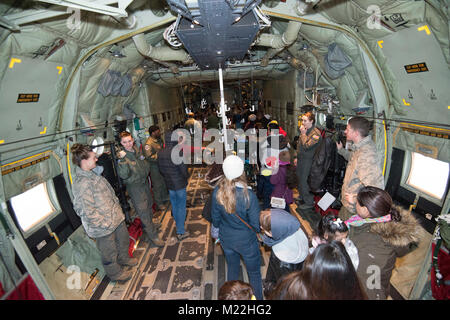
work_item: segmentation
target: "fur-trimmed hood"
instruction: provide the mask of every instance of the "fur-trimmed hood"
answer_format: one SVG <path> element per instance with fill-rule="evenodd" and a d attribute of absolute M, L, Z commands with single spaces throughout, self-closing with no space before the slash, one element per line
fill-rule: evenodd
<path fill-rule="evenodd" d="M 382 238 L 384 242 L 397 247 L 406 246 L 412 242 L 419 242 L 421 232 L 419 223 L 413 215 L 408 211 L 398 206 L 395 206 L 400 213 L 401 217 L 401 221 L 397 222 L 393 221 L 382 223 L 377 223 L 372 225 L 370 231 L 377 234 Z"/>

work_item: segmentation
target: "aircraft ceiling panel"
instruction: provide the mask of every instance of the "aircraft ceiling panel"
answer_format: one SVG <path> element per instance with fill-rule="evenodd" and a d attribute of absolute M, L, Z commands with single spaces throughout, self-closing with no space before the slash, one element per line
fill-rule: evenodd
<path fill-rule="evenodd" d="M 450 72 L 442 52 L 441 48 L 431 30 L 427 25 L 419 26 L 399 31 L 385 38 L 378 41 L 379 44 L 387 58 L 386 61 L 397 78 L 398 84 L 398 91 L 401 101 L 401 105 L 405 112 L 407 118 L 423 121 L 449 124 L 449 112 L 450 92 L 448 89 L 450 77 Z"/>
<path fill-rule="evenodd" d="M 217 70 L 220 66 L 225 67 L 225 60 L 232 59 L 242 60 L 255 37 L 259 29 L 259 24 L 252 10 L 239 19 L 239 15 L 232 13 L 230 6 L 224 1 L 210 1 L 199 2 L 202 13 L 200 17 L 196 17 L 200 22 L 200 24 L 191 23 L 188 19 L 181 17 L 177 27 L 176 34 L 182 42 L 189 53 L 198 65 L 201 70 Z"/>
<path fill-rule="evenodd" d="M 11 56 L 0 89 L 2 117 L 9 120 L 2 123 L 0 130 L 0 139 L 6 143 L 32 137 L 38 137 L 53 132 L 58 114 L 57 110 L 55 110 L 58 97 L 58 88 L 65 75 L 65 65 L 60 63 L 50 62 L 19 56 Z"/>

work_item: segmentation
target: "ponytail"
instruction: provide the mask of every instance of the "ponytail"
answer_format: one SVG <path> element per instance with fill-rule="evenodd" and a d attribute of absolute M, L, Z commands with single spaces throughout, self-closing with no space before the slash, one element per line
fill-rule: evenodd
<path fill-rule="evenodd" d="M 395 206 L 391 206 L 390 212 L 389 213 L 391 216 L 391 220 L 395 222 L 400 222 L 401 220 L 401 215 L 399 211 Z"/>
<path fill-rule="evenodd" d="M 371 218 L 378 218 L 390 214 L 392 221 L 397 222 L 401 220 L 400 212 L 398 210 L 393 204 L 391 196 L 385 191 L 379 188 L 371 186 L 366 186 L 361 189 L 358 193 L 357 198 L 359 205 L 366 207 L 368 210 Z"/>

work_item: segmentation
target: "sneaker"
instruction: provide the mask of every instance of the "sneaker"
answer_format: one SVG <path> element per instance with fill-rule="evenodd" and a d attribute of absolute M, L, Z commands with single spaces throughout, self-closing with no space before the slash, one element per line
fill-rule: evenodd
<path fill-rule="evenodd" d="M 120 265 L 125 266 L 136 266 L 138 263 L 139 262 L 137 258 L 131 258 L 126 261 L 127 262 L 121 263 L 119 262 Z"/>
<path fill-rule="evenodd" d="M 164 247 L 164 243 L 161 239 L 157 238 L 152 238 L 154 239 L 150 239 L 150 242 L 154 243 L 152 244 L 155 245 L 157 247 Z"/>
<path fill-rule="evenodd" d="M 180 242 L 181 241 L 189 237 L 190 235 L 188 231 L 187 231 L 183 234 L 177 234 L 177 238 Z"/>
<path fill-rule="evenodd" d="M 133 274 L 132 271 L 122 271 L 118 276 L 111 278 L 112 281 L 116 281 L 123 282 L 130 280 Z"/>

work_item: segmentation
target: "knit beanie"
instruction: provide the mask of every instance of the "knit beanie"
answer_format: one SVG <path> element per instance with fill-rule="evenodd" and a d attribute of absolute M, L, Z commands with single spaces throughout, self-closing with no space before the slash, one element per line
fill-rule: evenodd
<path fill-rule="evenodd" d="M 235 155 L 231 155 L 227 157 L 226 158 L 223 163 L 223 171 L 225 176 L 228 180 L 232 180 L 241 176 L 244 170 L 244 165 L 243 161 L 237 156 Z"/>

